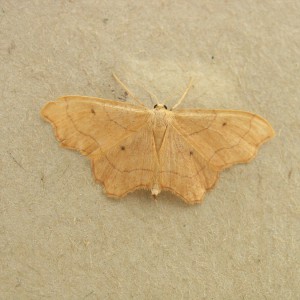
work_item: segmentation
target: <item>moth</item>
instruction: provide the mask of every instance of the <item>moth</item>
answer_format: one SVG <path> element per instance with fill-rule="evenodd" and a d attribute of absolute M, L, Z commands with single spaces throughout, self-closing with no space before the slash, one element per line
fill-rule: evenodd
<path fill-rule="evenodd" d="M 274 136 L 274 131 L 268 121 L 253 113 L 233 110 L 185 109 L 178 108 L 190 88 L 191 82 L 174 107 L 170 109 L 163 103 L 157 102 L 152 109 L 147 108 L 116 76 L 115 78 L 138 104 L 132 104 L 124 102 L 84 96 L 64 96 L 45 105 L 41 112 L 42 117 L 52 124 L 57 139 L 63 147 L 76 150 L 90 158 L 95 180 L 102 184 L 108 196 L 118 198 L 123 197 L 130 192 L 140 189 L 150 190 L 155 199 L 163 189 L 176 195 L 189 204 L 202 202 L 205 193 L 215 185 L 221 171 L 235 164 L 246 163 L 256 156 L 259 146 Z"/>

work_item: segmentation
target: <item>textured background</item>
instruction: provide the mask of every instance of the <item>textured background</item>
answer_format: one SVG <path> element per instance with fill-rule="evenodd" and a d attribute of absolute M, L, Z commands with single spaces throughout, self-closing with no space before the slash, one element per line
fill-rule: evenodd
<path fill-rule="evenodd" d="M 296 299 L 300 298 L 297 265 L 299 261 L 299 210 L 300 96 L 299 84 L 300 26 L 300 1 L 213 1 L 209 0 L 171 1 L 59 1 L 0 1 L 0 177 L 0 299 Z M 113 99 L 124 98 L 124 93 L 111 77 L 114 70 L 144 102 L 151 103 L 142 85 L 162 99 L 178 99 L 191 76 L 195 79 L 195 84 L 183 106 L 190 107 L 238 109 L 248 110 L 260 114 L 269 120 L 277 132 L 276 138 L 263 146 L 256 159 L 248 165 L 240 165 L 223 172 L 216 188 L 207 195 L 202 205 L 187 206 L 174 196 L 164 192 L 157 202 L 153 202 L 147 192 L 138 191 L 119 201 L 108 199 L 94 182 L 88 160 L 77 153 L 63 149 L 56 142 L 50 125 L 40 119 L 39 110 L 47 102 L 65 94 L 87 95 Z"/>

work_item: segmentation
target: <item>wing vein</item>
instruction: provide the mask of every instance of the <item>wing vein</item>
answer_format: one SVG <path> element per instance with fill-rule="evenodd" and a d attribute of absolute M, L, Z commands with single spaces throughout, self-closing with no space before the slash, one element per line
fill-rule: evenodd
<path fill-rule="evenodd" d="M 133 130 L 129 130 L 113 120 L 109 115 L 107 115 L 109 119 L 113 122 L 114 122 L 122 128 L 128 131 L 132 131 L 130 132 L 132 133 L 125 135 L 115 143 L 113 144 L 104 151 L 103 150 L 100 145 L 98 141 L 92 136 L 86 133 L 81 131 L 77 126 L 75 122 L 71 116 L 69 112 L 69 103 L 67 99 L 64 99 L 66 103 L 66 113 L 71 122 L 76 130 L 81 134 L 90 138 L 97 144 L 102 154 L 105 154 L 111 149 L 122 142 L 122 141 L 126 139 L 133 134 L 134 134 L 141 130 L 143 127 L 147 126 L 147 124 L 150 118 L 150 114 L 149 116 L 145 123 L 139 127 L 134 131 Z M 88 154 L 91 155 L 97 151 L 99 150 L 97 149 Z M 83 150 L 85 149 L 81 149 L 79 150 Z"/>

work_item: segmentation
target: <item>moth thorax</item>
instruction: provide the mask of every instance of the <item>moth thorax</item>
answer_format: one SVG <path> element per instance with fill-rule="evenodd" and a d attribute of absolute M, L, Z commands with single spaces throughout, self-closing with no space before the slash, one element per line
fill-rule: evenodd
<path fill-rule="evenodd" d="M 166 127 L 168 124 L 169 115 L 166 110 L 156 110 L 155 113 L 154 117 L 155 127 Z"/>

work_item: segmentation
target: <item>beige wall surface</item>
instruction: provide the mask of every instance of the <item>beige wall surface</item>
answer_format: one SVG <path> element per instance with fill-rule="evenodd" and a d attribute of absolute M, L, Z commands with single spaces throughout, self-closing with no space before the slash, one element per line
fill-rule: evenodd
<path fill-rule="evenodd" d="M 300 1 L 181 0 L 127 1 L 88 0 L 52 1 L 19 1 L 1 0 L 0 5 L 0 247 L 0 299 L 300 299 L 299 277 L 300 113 Z M 174 195 L 163 192 L 155 203 L 147 191 L 137 191 L 118 201 L 108 198 L 93 178 L 89 161 L 78 153 L 61 148 L 55 139 L 51 126 L 41 119 L 39 113 L 45 103 L 63 95 L 86 95 L 118 100 L 127 97 L 111 75 L 115 72 L 148 106 L 151 100 L 144 87 L 163 101 L 168 98 L 171 104 L 180 96 L 190 78 L 194 78 L 194 85 L 182 107 L 247 110 L 261 115 L 270 121 L 276 132 L 276 137 L 261 148 L 256 159 L 249 164 L 236 166 L 223 172 L 216 186 L 201 205 L 187 206 Z"/>

